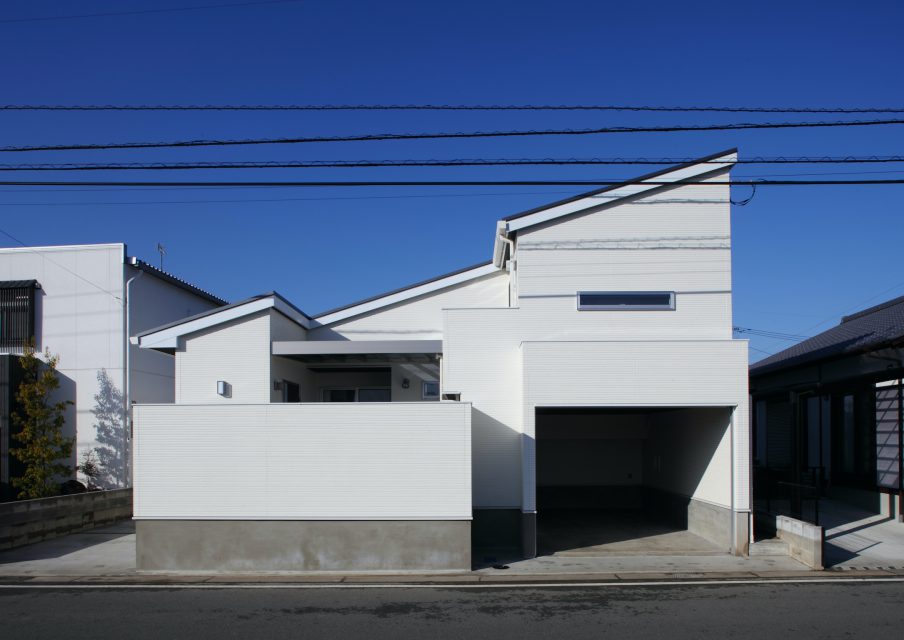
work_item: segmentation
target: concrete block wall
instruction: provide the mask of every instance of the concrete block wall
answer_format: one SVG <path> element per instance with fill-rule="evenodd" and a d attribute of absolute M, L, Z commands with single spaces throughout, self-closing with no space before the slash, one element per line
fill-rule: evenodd
<path fill-rule="evenodd" d="M 824 540 L 825 536 L 823 527 L 784 516 L 776 516 L 775 521 L 775 527 L 778 537 L 789 545 L 790 556 L 794 558 L 813 569 L 820 570 L 824 568 L 823 560 Z"/>
<path fill-rule="evenodd" d="M 70 533 L 107 525 L 132 516 L 132 489 L 119 489 L 31 500 L 25 500 L 0 504 L 0 550 L 18 547 L 65 535 Z"/>

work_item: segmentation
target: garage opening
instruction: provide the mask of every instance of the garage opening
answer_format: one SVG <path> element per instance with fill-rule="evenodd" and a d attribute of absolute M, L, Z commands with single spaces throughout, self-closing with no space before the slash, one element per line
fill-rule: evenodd
<path fill-rule="evenodd" d="M 536 409 L 537 549 L 540 555 L 701 555 L 729 553 L 731 546 L 731 408 L 562 408 L 549 407 Z"/>

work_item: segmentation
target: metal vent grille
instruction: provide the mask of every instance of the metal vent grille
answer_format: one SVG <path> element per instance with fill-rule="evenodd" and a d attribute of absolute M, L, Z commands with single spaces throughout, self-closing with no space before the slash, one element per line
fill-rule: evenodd
<path fill-rule="evenodd" d="M 35 336 L 35 292 L 39 285 L 34 281 L 7 281 L 0 283 L 0 351 L 21 353 L 28 341 Z"/>

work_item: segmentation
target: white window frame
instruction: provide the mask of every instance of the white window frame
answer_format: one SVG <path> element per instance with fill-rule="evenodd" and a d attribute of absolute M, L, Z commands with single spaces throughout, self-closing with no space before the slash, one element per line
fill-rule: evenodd
<path fill-rule="evenodd" d="M 582 311 L 664 311 L 675 310 L 676 306 L 676 296 L 674 291 L 578 291 L 576 294 L 576 300 L 577 310 Z M 582 304 L 580 298 L 585 295 L 603 295 L 624 296 L 669 295 L 669 305 L 648 305 L 644 304 L 632 305 L 604 305 Z"/>

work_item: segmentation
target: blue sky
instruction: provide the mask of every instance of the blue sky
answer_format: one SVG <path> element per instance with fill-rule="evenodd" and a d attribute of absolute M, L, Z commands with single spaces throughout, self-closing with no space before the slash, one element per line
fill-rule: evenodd
<path fill-rule="evenodd" d="M 904 106 L 904 5 L 898 2 L 517 2 L 330 2 L 318 0 L 86 18 L 10 22 L 15 19 L 224 4 L 226 0 L 84 0 L 80 2 L 6 0 L 0 20 L 0 103 L 105 103 L 312 103 L 625 104 L 775 106 Z M 166 269 L 230 300 L 275 288 L 311 313 L 489 259 L 495 219 L 587 189 L 570 187 L 148 190 L 0 188 L 0 229 L 31 245 L 126 241 L 131 254 L 154 261 L 157 241 L 167 246 Z M 828 328 L 845 313 L 904 293 L 902 186 L 762 187 L 748 206 L 733 208 L 735 325 L 806 335 Z M 904 155 L 904 126 L 861 128 L 356 143 L 202 149 L 4 154 L 1 163 L 50 162 L 635 156 L 694 157 L 737 146 L 742 156 Z M 90 113 L 0 112 L 0 145 L 552 127 L 559 128 L 804 119 L 794 115 L 482 112 Z M 650 167 L 571 167 L 329 169 L 191 172 L 198 180 L 621 179 L 651 171 Z M 904 164 L 872 166 L 739 166 L 734 178 L 809 174 L 814 178 L 904 178 Z M 4 179 L 163 179 L 161 173 L 16 173 Z M 752 361 L 790 343 L 753 338 Z M 749 196 L 749 187 L 736 187 L 735 199 Z M 0 234 L 3 247 L 16 244 Z"/>

